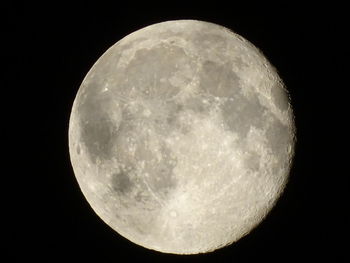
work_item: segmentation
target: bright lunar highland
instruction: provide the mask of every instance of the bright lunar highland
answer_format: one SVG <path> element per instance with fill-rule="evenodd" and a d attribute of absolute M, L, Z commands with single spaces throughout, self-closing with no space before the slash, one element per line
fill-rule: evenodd
<path fill-rule="evenodd" d="M 93 66 L 84 79 L 73 103 L 69 126 L 69 148 L 72 165 L 79 185 L 88 202 L 100 218 L 122 236 L 141 246 L 166 253 L 185 254 L 205 253 L 233 243 L 248 233 L 261 222 L 276 203 L 287 183 L 294 153 L 295 135 L 294 116 L 287 91 L 275 69 L 255 46 L 237 34 L 219 25 L 195 20 L 179 20 L 155 24 L 141 29 L 123 38 L 105 52 Z"/>

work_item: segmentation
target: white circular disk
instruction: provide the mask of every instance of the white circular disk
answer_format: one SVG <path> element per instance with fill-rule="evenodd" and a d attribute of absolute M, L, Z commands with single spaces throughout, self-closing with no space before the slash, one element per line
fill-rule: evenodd
<path fill-rule="evenodd" d="M 155 24 L 132 33 L 115 44 L 96 62 L 83 81 L 73 104 L 69 127 L 69 145 L 71 161 L 81 190 L 93 209 L 110 227 L 129 240 L 147 248 L 167 253 L 188 254 L 208 252 L 235 242 L 259 224 L 274 205 L 286 185 L 293 156 L 295 132 L 292 108 L 285 88 L 276 71 L 258 49 L 245 39 L 223 27 L 210 23 L 191 20 L 179 20 Z"/>

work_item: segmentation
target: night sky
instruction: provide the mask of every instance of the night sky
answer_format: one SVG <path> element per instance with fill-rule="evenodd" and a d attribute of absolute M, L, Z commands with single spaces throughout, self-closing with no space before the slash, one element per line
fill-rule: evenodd
<path fill-rule="evenodd" d="M 293 6 L 285 6 L 267 13 L 257 8 L 254 12 L 246 8 L 239 9 L 233 5 L 215 3 L 189 6 L 164 1 L 162 5 L 155 5 L 133 3 L 117 7 L 105 5 L 55 5 L 49 2 L 45 6 L 28 4 L 9 4 L 3 9 L 2 56 L 5 76 L 2 96 L 4 143 L 9 147 L 5 165 L 10 167 L 10 183 L 3 183 L 5 207 L 3 211 L 5 240 L 1 257 L 9 258 L 2 262 L 75 262 L 194 262 L 283 262 L 327 259 L 337 263 L 341 261 L 346 243 L 342 238 L 350 219 L 344 213 L 350 206 L 344 204 L 347 184 L 342 182 L 347 175 L 336 165 L 329 167 L 331 162 L 348 153 L 341 154 L 332 148 L 335 144 L 342 145 L 344 133 L 332 110 L 340 106 L 333 99 L 335 89 L 339 91 L 337 96 L 341 96 L 347 87 L 337 83 L 335 76 L 344 70 L 340 63 L 346 52 L 339 52 L 342 47 L 342 25 L 345 19 L 340 8 Z M 130 33 L 150 24 L 174 19 L 196 19 L 216 23 L 231 29 L 250 41 L 261 50 L 275 67 L 289 90 L 296 118 L 297 136 L 296 152 L 289 183 L 282 197 L 264 222 L 237 243 L 208 254 L 189 256 L 170 255 L 149 250 L 134 244 L 117 234 L 95 214 L 83 196 L 75 179 L 69 158 L 68 147 L 68 127 L 70 110 L 76 93 L 84 77 L 97 59 L 113 44 Z"/>

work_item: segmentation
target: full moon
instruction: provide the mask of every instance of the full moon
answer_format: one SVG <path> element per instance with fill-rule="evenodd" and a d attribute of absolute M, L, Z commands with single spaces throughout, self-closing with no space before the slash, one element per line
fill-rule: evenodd
<path fill-rule="evenodd" d="M 253 44 L 226 28 L 212 23 L 192 20 L 177 20 L 150 25 L 128 35 L 109 48 L 95 63 L 81 84 L 72 107 L 69 126 L 69 149 L 71 161 L 75 175 L 82 192 L 95 212 L 104 222 L 121 235 L 132 242 L 149 249 L 167 253 L 182 254 L 193 254 L 209 252 L 237 241 L 258 225 L 275 205 L 287 183 L 294 153 L 295 135 L 294 117 L 288 93 L 276 70 Z"/>

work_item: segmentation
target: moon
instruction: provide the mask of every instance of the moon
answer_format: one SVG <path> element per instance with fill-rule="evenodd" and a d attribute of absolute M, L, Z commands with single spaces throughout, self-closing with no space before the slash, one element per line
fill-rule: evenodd
<path fill-rule="evenodd" d="M 176 20 L 150 25 L 128 35 L 109 48 L 95 63 L 84 79 L 74 100 L 69 123 L 69 152 L 75 176 L 82 192 L 93 209 L 102 220 L 119 234 L 134 243 L 146 248 L 166 253 L 181 254 L 206 253 L 231 244 L 246 235 L 260 223 L 274 206 L 286 186 L 294 153 L 295 137 L 294 115 L 287 90 L 276 70 L 254 45 L 237 34 L 222 26 L 207 22 L 192 20 Z"/>

